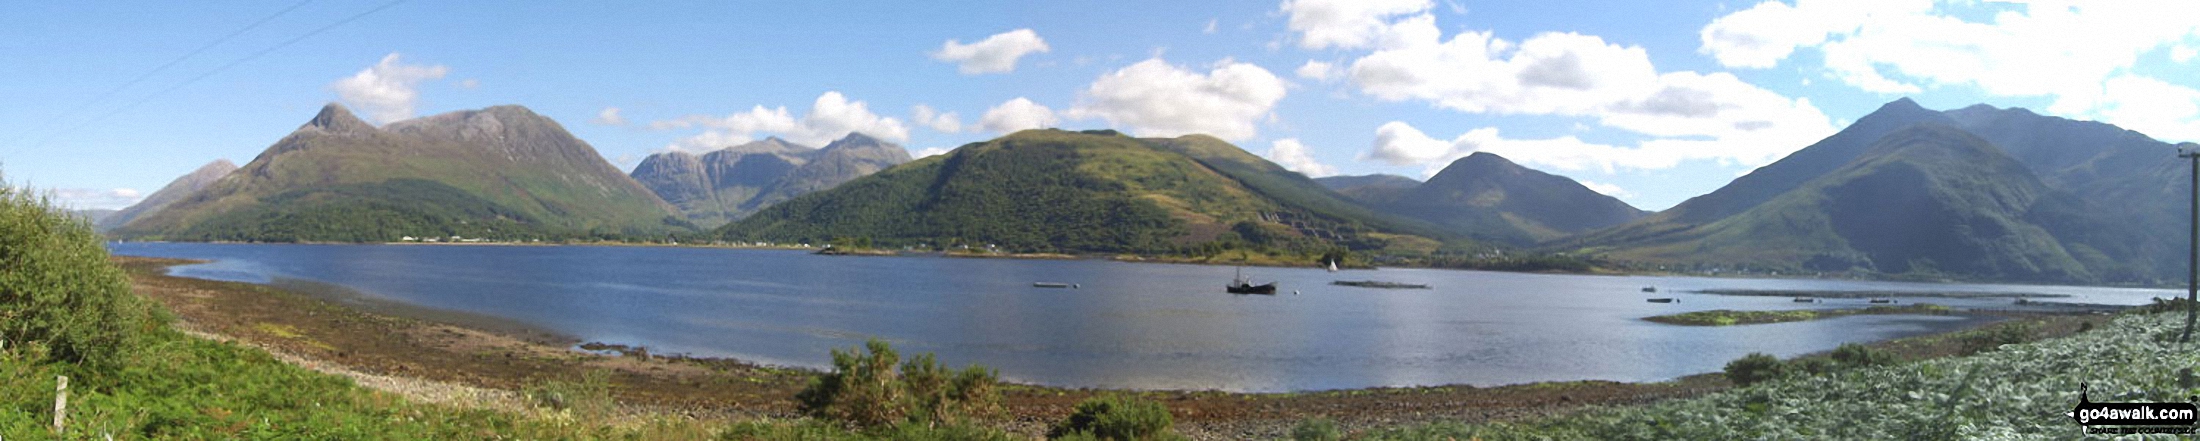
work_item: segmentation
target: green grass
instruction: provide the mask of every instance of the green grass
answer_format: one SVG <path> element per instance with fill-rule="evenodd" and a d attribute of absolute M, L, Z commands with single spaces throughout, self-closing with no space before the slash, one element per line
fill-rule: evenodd
<path fill-rule="evenodd" d="M 1720 309 L 1654 316 L 1644 319 L 1650 321 L 1668 324 L 1694 326 L 1723 326 L 1790 322 L 1858 315 L 1879 315 L 1912 314 L 1939 315 L 1949 314 L 1952 310 L 1945 306 L 1933 304 L 1912 304 L 1899 306 L 1872 306 L 1864 308 L 1813 310 L 1791 310 L 1745 311 Z"/>

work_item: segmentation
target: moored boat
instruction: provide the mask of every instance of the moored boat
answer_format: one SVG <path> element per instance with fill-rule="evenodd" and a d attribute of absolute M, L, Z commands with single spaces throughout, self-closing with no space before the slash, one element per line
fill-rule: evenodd
<path fill-rule="evenodd" d="M 1651 303 L 1677 303 L 1680 301 L 1676 298 L 1651 298 L 1646 300 Z"/>
<path fill-rule="evenodd" d="M 1032 286 L 1042 288 L 1079 288 L 1078 284 L 1065 283 L 1059 282 L 1033 282 Z"/>
<path fill-rule="evenodd" d="M 1246 277 L 1242 274 L 1242 268 L 1240 268 L 1236 277 L 1230 284 L 1226 285 L 1226 291 L 1235 294 L 1254 294 L 1275 295 L 1277 288 L 1277 282 L 1271 282 L 1264 284 L 1253 284 L 1250 278 Z"/>

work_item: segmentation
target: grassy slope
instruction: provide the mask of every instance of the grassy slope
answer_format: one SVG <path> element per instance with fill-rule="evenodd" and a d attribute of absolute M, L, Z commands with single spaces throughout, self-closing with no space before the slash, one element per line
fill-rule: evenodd
<path fill-rule="evenodd" d="M 584 232 L 594 229 L 639 233 L 672 231 L 664 222 L 674 209 L 595 156 L 592 150 L 546 119 L 518 108 L 494 108 L 466 114 L 494 113 L 514 139 L 531 139 L 540 146 L 503 146 L 484 141 L 463 141 L 456 138 L 395 133 L 369 128 L 345 132 L 307 127 L 286 137 L 243 168 L 188 199 L 119 229 L 124 235 L 175 234 L 209 230 L 238 231 L 262 227 L 258 225 L 207 225 L 218 220 L 285 220 L 254 215 L 235 216 L 230 213 L 252 210 L 282 212 L 293 208 L 257 206 L 294 192 L 378 184 L 405 179 L 432 181 L 455 189 L 469 197 L 389 200 L 354 194 L 356 200 L 317 200 L 326 204 L 351 205 L 357 208 L 427 204 L 418 211 L 465 212 L 489 208 L 461 206 L 487 200 L 497 210 L 515 213 L 509 218 L 539 229 Z M 277 230 L 311 230 L 301 225 L 264 225 Z M 415 216 L 409 213 L 395 213 L 390 216 Z"/>
<path fill-rule="evenodd" d="M 2026 219 L 2052 193 L 2023 167 L 1982 141 L 1946 126 L 1921 126 L 1888 135 L 1862 156 L 1848 164 L 1741 213 L 1695 227 L 1679 227 L 1660 236 L 1617 247 L 1588 248 L 1622 260 L 1756 266 L 1773 269 L 1838 271 L 1854 265 L 1888 273 L 1935 272 L 2016 280 L 2088 281 L 2094 278 L 2051 234 Z"/>
<path fill-rule="evenodd" d="M 1241 221 L 1262 222 L 1261 214 L 1288 213 L 1301 228 L 1281 235 L 1331 234 L 1370 237 L 1369 224 L 1390 225 L 1392 221 L 1339 198 L 1305 177 L 1285 171 L 1213 138 L 1191 137 L 1158 141 L 1134 139 L 1114 134 L 1034 130 L 960 148 L 948 155 L 916 161 L 824 191 L 789 200 L 720 230 L 730 239 L 819 242 L 836 237 L 870 237 L 882 243 L 945 243 L 959 239 L 974 244 L 996 244 L 1017 250 L 1154 252 L 1179 244 L 1209 241 Z"/>

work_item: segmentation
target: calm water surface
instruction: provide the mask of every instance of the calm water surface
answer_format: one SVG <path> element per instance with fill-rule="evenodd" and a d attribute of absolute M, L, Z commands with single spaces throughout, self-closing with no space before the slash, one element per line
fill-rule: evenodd
<path fill-rule="evenodd" d="M 904 353 L 933 352 L 952 366 L 982 362 L 1014 381 L 1073 387 L 1279 391 L 1452 384 L 1483 386 L 1565 380 L 1657 381 L 1720 369 L 1725 362 L 1754 351 L 1788 356 L 1831 349 L 1843 343 L 1889 339 L 1976 325 L 1978 318 L 1920 316 L 1856 316 L 1806 322 L 1726 327 L 1684 327 L 1645 322 L 1643 316 L 1709 309 L 1845 308 L 1863 305 L 1861 299 L 1799 305 L 1784 297 L 1744 297 L 1681 293 L 1696 288 L 2025 292 L 2075 295 L 2069 302 L 2134 304 L 2183 292 L 2090 287 L 1926 284 L 1885 282 L 1552 275 L 1416 269 L 1328 272 L 1317 269 L 1246 268 L 1257 280 L 1281 282 L 1279 296 L 1239 296 L 1222 293 L 1233 267 L 1108 262 L 914 257 L 835 257 L 788 251 L 685 248 L 121 243 L 109 245 L 116 254 L 213 260 L 170 270 L 180 276 L 261 283 L 290 278 L 340 285 L 385 300 L 511 319 L 585 340 L 646 346 L 657 352 L 733 358 L 774 365 L 824 367 L 830 349 L 856 346 L 873 337 L 888 340 Z M 1331 286 L 1329 281 L 1362 279 L 1429 284 L 1432 290 L 1386 290 Z M 1941 304 L 2004 307 L 2010 299 L 1917 299 Z M 1077 283 L 1080 289 L 1033 288 L 1036 281 Z M 1679 297 L 1678 304 L 1647 304 L 1646 297 Z"/>

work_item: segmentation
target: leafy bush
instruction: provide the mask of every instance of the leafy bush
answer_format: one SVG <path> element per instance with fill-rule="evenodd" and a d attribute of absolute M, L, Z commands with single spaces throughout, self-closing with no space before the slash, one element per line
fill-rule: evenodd
<path fill-rule="evenodd" d="M 131 292 L 128 277 L 110 262 L 100 236 L 83 220 L 62 213 L 47 200 L 20 188 L 0 186 L 0 339 L 11 345 L 36 345 L 58 360 L 101 368 L 114 367 L 143 346 L 145 334 L 164 328 L 165 322 L 146 301 Z"/>
<path fill-rule="evenodd" d="M 2154 335 L 2182 330 L 2184 315 L 2180 313 L 2121 317 L 2090 332 L 2055 339 L 2012 345 L 1973 355 L 1850 370 L 1841 375 L 1771 382 L 1693 398 L 1672 400 L 1649 405 L 1588 410 L 1577 414 L 1512 422 L 1470 425 L 1442 424 L 1377 430 L 1361 439 L 1461 439 L 1510 440 L 1549 439 L 2064 439 L 2074 437 L 2077 427 L 2063 415 L 2078 399 L 2081 383 L 2089 386 L 2095 400 L 2137 402 L 2185 402 L 2192 389 L 2179 387 L 2174 373 L 2195 363 L 2191 347 L 2155 340 Z"/>
<path fill-rule="evenodd" d="M 796 397 L 803 412 L 813 417 L 839 421 L 867 430 L 887 428 L 906 422 L 920 423 L 929 427 L 990 413 L 998 402 L 997 373 L 976 364 L 958 372 L 951 372 L 937 363 L 931 354 L 922 354 L 900 365 L 900 372 L 894 370 L 900 356 L 884 341 L 873 339 L 866 343 L 867 352 L 832 350 L 834 371 L 818 377 Z"/>
<path fill-rule="evenodd" d="M 1858 343 L 1845 343 L 1834 350 L 1831 355 L 1832 359 L 1843 367 L 1849 368 L 1887 365 L 1895 362 L 1894 355 L 1889 352 Z"/>
<path fill-rule="evenodd" d="M 1327 419 L 1313 419 L 1304 421 L 1294 427 L 1291 432 L 1291 439 L 1295 441 L 1338 441 L 1344 439 L 1342 431 L 1338 428 L 1335 422 Z"/>
<path fill-rule="evenodd" d="M 1787 366 L 1778 358 L 1768 354 L 1760 353 L 1752 353 L 1730 362 L 1725 366 L 1724 371 L 1729 380 L 1740 386 L 1746 386 L 1764 381 L 1778 378 L 1785 375 Z"/>
<path fill-rule="evenodd" d="M 1173 424 L 1169 411 L 1160 404 L 1130 396 L 1104 396 L 1088 399 L 1079 403 L 1071 415 L 1048 431 L 1049 438 L 1078 440 L 1082 439 L 1127 441 L 1138 440 L 1163 440 L 1181 438 L 1170 431 Z"/>
<path fill-rule="evenodd" d="M 2030 341 L 2037 333 L 2037 327 L 2029 322 L 2013 322 L 1995 325 L 1969 334 L 1962 338 L 1962 342 L 1965 352 L 1977 352 L 1995 349 L 2008 344 L 2015 344 Z"/>
<path fill-rule="evenodd" d="M 1794 360 L 1787 363 L 1786 373 L 1790 375 L 1821 375 L 1834 372 L 1841 367 L 1834 361 L 1826 358 L 1812 357 Z"/>
<path fill-rule="evenodd" d="M 616 406 L 608 371 L 598 369 L 585 372 L 578 381 L 551 380 L 529 387 L 526 391 L 526 395 L 535 405 L 561 411 L 568 411 L 584 418 L 598 418 L 610 415 Z"/>

